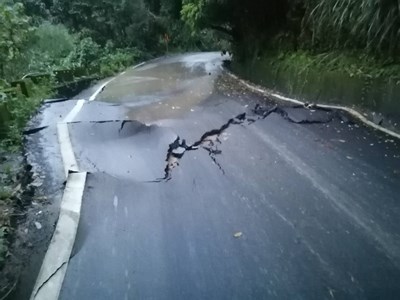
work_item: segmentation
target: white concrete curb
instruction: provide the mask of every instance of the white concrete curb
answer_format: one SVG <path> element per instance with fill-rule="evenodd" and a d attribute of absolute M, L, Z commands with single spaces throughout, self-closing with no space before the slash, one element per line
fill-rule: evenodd
<path fill-rule="evenodd" d="M 63 162 L 65 175 L 67 179 L 70 171 L 78 172 L 78 166 L 73 150 L 71 142 L 67 123 L 58 123 L 57 126 L 58 137 L 59 141 L 61 154 Z"/>
<path fill-rule="evenodd" d="M 317 104 L 317 107 L 331 109 L 340 110 L 345 111 L 363 123 L 373 128 L 389 135 L 396 138 L 400 139 L 400 134 L 378 125 L 370 121 L 362 115 L 362 114 L 351 108 L 346 107 L 342 106 L 328 105 Z M 304 105 L 305 103 L 301 101 L 283 96 L 272 92 L 249 83 L 228 71 L 227 70 L 227 74 L 251 90 L 276 99 L 278 100 L 285 101 L 300 105 Z"/>
<path fill-rule="evenodd" d="M 76 104 L 63 121 L 57 124 L 58 137 L 65 175 L 67 179 L 65 188 L 61 204 L 59 216 L 55 230 L 48 248 L 32 293 L 30 299 L 33 300 L 57 300 L 60 293 L 75 240 L 80 218 L 83 194 L 85 186 L 87 174 L 86 172 L 80 172 L 74 153 L 69 133 L 68 123 L 73 121 L 84 105 L 87 101 L 80 99 Z M 117 77 L 114 77 L 101 85 L 89 99 L 89 101 L 93 101 L 107 85 Z"/>
<path fill-rule="evenodd" d="M 46 254 L 34 288 L 30 299 L 39 300 L 49 300 L 58 299 L 70 257 L 74 244 L 80 216 L 82 200 L 87 174 L 86 171 L 81 173 L 70 173 L 68 177 L 67 182 L 62 201 L 59 218 L 50 244 Z"/>

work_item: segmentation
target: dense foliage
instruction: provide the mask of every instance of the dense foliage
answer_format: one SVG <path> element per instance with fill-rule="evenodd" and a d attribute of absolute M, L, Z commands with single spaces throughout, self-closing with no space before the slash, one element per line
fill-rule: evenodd
<path fill-rule="evenodd" d="M 86 66 L 105 62 L 105 57 L 117 60 L 116 66 L 122 67 L 122 62 L 130 63 L 144 54 L 148 57 L 164 53 L 168 50 L 205 50 L 227 48 L 227 41 L 231 43 L 237 57 L 256 56 L 266 49 L 300 49 L 321 52 L 329 50 L 361 50 L 375 56 L 397 58 L 400 51 L 400 0 L 251 0 L 247 1 L 237 0 L 74 0 L 7 0 L 0 4 L 0 70 L 2 78 L 14 78 L 29 72 L 49 71 L 55 68 L 67 68 L 73 66 Z M 108 73 L 118 68 L 111 64 L 102 68 Z"/>
<path fill-rule="evenodd" d="M 347 0 L 321 0 L 315 1 L 308 0 L 306 4 L 307 29 L 311 30 L 313 45 L 338 48 L 342 47 L 352 47 L 360 49 L 366 49 L 371 52 L 395 55 L 400 49 L 400 2 L 397 0 L 361 0 L 357 1 Z"/>
<path fill-rule="evenodd" d="M 40 98 L 45 96 L 45 93 L 37 93 L 29 98 L 17 91 L 17 94 L 11 87 L 11 83 L 29 74 L 47 74 L 53 79 L 37 87 L 43 91 L 49 91 L 48 86 L 56 83 L 54 75 L 61 70 L 84 70 L 92 77 L 103 77 L 110 76 L 134 63 L 171 51 L 205 50 L 220 47 L 211 30 L 205 29 L 195 31 L 181 19 L 182 0 L 21 0 L 0 0 L 0 146 L 14 147 L 20 145 L 22 128 L 40 102 Z"/>
<path fill-rule="evenodd" d="M 262 49 L 283 47 L 291 49 L 310 49 L 315 52 L 321 52 L 334 49 L 356 50 L 366 52 L 372 55 L 398 58 L 400 51 L 400 1 L 396 0 L 270 0 L 251 0 L 247 1 L 233 0 L 184 0 L 182 15 L 183 19 L 195 30 L 201 28 L 214 28 L 230 36 L 234 42 L 237 54 L 247 55 L 251 53 L 259 53 Z"/>
<path fill-rule="evenodd" d="M 193 31 L 180 17 L 182 6 L 182 0 L 106 0 L 102 1 L 92 0 L 26 0 L 20 1 L 10 0 L 0 2 L 0 75 L 2 79 L 12 80 L 18 78 L 27 73 L 38 72 L 50 72 L 55 69 L 77 67 L 83 67 L 103 64 L 100 69 L 108 75 L 140 58 L 146 58 L 164 53 L 168 50 L 203 50 L 213 48 L 217 43 L 210 30 Z"/>
<path fill-rule="evenodd" d="M 3 79 L 6 75 L 6 69 L 12 61 L 16 60 L 19 56 L 21 51 L 24 47 L 30 31 L 29 18 L 24 13 L 23 9 L 24 9 L 23 5 L 19 3 L 12 5 L 7 5 L 3 3 L 0 3 L 0 75 Z"/>

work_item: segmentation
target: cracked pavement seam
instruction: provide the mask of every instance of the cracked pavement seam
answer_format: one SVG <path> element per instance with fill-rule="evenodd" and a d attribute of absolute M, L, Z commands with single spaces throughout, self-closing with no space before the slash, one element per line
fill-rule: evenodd
<path fill-rule="evenodd" d="M 312 113 L 318 110 L 331 113 L 326 119 L 322 119 L 309 120 L 306 118 L 303 120 L 294 120 L 285 109 L 280 107 L 276 104 L 271 108 L 265 108 L 258 103 L 252 111 L 254 115 L 249 118 L 246 113 L 239 114 L 235 117 L 230 119 L 218 129 L 214 129 L 205 133 L 199 140 L 192 145 L 188 146 L 185 139 L 182 139 L 178 136 L 174 142 L 170 144 L 167 153 L 166 161 L 167 163 L 164 172 L 165 173 L 163 178 L 159 178 L 151 182 L 156 183 L 163 182 L 167 182 L 172 179 L 172 170 L 178 166 L 179 166 L 179 162 L 187 151 L 194 151 L 199 149 L 199 147 L 207 151 L 213 163 L 218 167 L 221 172 L 225 175 L 225 172 L 222 166 L 217 160 L 217 155 L 222 154 L 222 151 L 218 149 L 218 144 L 222 144 L 219 138 L 221 134 L 225 131 L 232 125 L 242 125 L 246 120 L 248 126 L 260 120 L 265 119 L 273 113 L 277 114 L 287 121 L 298 124 L 323 124 L 331 122 L 336 118 L 347 119 L 338 112 L 330 109 L 322 108 L 310 105 L 298 105 L 286 107 L 292 109 L 301 109 L 309 111 Z M 126 121 L 125 120 L 121 125 L 120 132 L 123 128 Z"/>

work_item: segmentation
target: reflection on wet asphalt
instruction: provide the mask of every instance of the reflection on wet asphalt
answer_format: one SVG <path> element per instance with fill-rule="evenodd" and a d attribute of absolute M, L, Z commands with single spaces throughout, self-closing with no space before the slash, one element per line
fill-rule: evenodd
<path fill-rule="evenodd" d="M 169 118 L 178 117 L 198 104 L 212 93 L 213 89 L 213 80 L 220 74 L 222 62 L 220 54 L 215 53 L 207 55 L 199 54 L 194 54 L 190 56 L 177 56 L 165 59 L 157 63 L 151 63 L 137 69 L 128 70 L 124 75 L 119 77 L 111 83 L 99 97 L 98 100 L 116 103 L 122 103 L 127 109 L 127 117 L 136 120 L 143 122 L 150 122 L 165 118 Z"/>
<path fill-rule="evenodd" d="M 89 172 L 74 255 L 70 260 L 60 299 L 388 299 L 400 299 L 400 232 L 398 225 L 400 214 L 400 149 L 397 141 L 363 126 L 342 112 L 320 108 L 314 105 L 299 106 L 275 102 L 262 95 L 253 94 L 224 73 L 220 53 L 195 53 L 158 59 L 119 76 L 107 86 L 95 101 L 85 105 L 69 128 L 72 142 L 80 169 Z"/>

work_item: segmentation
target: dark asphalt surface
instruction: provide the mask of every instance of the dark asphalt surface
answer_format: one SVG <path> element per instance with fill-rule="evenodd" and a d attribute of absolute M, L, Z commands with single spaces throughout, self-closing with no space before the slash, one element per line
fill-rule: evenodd
<path fill-rule="evenodd" d="M 282 103 L 276 103 L 246 90 L 221 71 L 219 53 L 176 56 L 151 62 L 136 70 L 131 70 L 108 85 L 96 101 L 86 104 L 69 128 L 74 150 L 81 170 L 90 172 L 86 186 L 78 235 L 62 289 L 60 299 L 379 299 L 400 299 L 400 150 L 398 141 L 363 126 L 342 113 L 322 110 L 313 110 Z"/>

